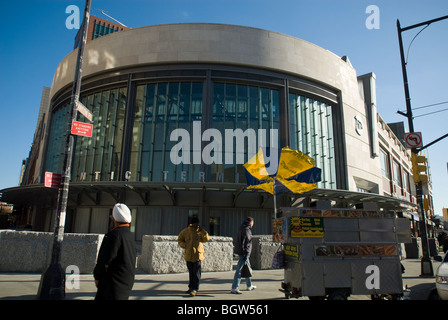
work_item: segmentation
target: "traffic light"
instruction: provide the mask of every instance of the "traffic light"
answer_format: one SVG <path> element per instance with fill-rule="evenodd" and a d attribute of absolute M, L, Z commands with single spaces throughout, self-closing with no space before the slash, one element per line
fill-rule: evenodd
<path fill-rule="evenodd" d="M 426 160 L 427 160 L 425 156 L 423 155 L 418 155 L 412 152 L 411 157 L 412 164 L 413 176 L 414 181 L 416 184 L 420 182 L 426 182 L 428 181 L 428 177 L 426 171 L 427 171 Z"/>
<path fill-rule="evenodd" d="M 424 198 L 422 199 L 423 201 L 423 207 L 425 211 L 428 211 L 429 209 L 429 202 L 428 198 Z"/>

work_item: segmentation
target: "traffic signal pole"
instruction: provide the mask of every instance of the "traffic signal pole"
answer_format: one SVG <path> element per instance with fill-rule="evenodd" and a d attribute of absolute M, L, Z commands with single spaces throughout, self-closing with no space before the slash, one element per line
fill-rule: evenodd
<path fill-rule="evenodd" d="M 418 181 L 416 184 L 416 191 L 419 214 L 419 226 L 422 243 L 422 247 L 421 272 L 421 277 L 433 277 L 434 275 L 433 267 L 429 252 L 429 246 L 426 223 L 426 216 L 423 203 L 423 190 L 422 181 Z M 397 27 L 400 51 L 402 68 L 404 87 L 406 102 L 406 113 L 398 112 L 408 118 L 409 133 L 414 133 L 413 118 L 411 104 L 406 67 L 406 63 L 404 55 L 402 36 L 402 32 L 415 28 L 433 23 L 444 19 L 448 19 L 448 15 L 440 18 L 430 20 L 403 28 L 401 28 L 399 20 L 397 20 Z M 412 148 L 411 152 L 417 154 L 422 148 Z"/>
<path fill-rule="evenodd" d="M 70 115 L 68 119 L 66 134 L 66 142 L 63 166 L 63 172 L 61 182 L 60 188 L 59 186 L 56 216 L 51 259 L 50 265 L 42 275 L 41 278 L 37 295 L 37 299 L 44 300 L 60 300 L 65 298 L 65 272 L 61 265 L 61 250 L 64 234 L 66 212 L 68 200 L 69 186 L 71 171 L 71 166 L 73 150 L 74 138 L 71 132 L 72 122 L 77 118 L 77 106 L 79 99 L 81 83 L 84 49 L 87 38 L 87 33 L 90 15 L 91 0 L 86 0 L 82 28 L 82 40 L 78 49 L 77 63 L 75 71 L 75 77 L 73 85 L 71 103 Z"/>

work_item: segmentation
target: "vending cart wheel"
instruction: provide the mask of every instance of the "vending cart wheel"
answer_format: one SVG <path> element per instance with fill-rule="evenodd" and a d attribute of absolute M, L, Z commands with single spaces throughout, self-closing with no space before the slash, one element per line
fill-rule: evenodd
<path fill-rule="evenodd" d="M 336 290 L 329 293 L 329 294 L 327 298 L 329 300 L 347 300 L 347 293 L 342 290 Z"/>

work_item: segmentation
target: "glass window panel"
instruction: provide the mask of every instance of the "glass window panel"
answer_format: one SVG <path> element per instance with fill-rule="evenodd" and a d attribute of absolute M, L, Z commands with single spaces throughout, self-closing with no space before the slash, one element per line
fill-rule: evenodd
<path fill-rule="evenodd" d="M 118 112 L 116 117 L 115 126 L 115 139 L 116 145 L 114 149 L 114 156 L 112 160 L 112 172 L 114 173 L 115 181 L 119 180 L 119 175 L 118 177 L 120 163 L 121 153 L 123 138 L 124 122 L 126 105 L 127 97 L 127 88 L 125 87 L 119 89 L 117 100 L 118 105 L 116 110 Z"/>
<path fill-rule="evenodd" d="M 177 129 L 185 129 L 188 133 L 192 133 L 194 121 L 202 121 L 202 104 L 203 84 L 198 82 L 165 82 L 137 86 L 136 105 L 145 106 L 145 116 L 141 116 L 137 108 L 135 116 L 134 131 L 139 133 L 133 146 L 133 155 L 137 160 L 131 161 L 136 171 L 141 170 L 141 175 L 134 177 L 140 181 L 199 181 L 200 164 L 181 163 L 176 166 L 171 160 L 170 155 L 172 148 L 180 141 L 170 141 L 171 132 Z M 191 141 L 189 150 L 185 150 L 191 154 L 193 145 Z"/>
<path fill-rule="evenodd" d="M 409 173 L 405 171 L 403 173 L 403 189 L 407 191 L 409 194 L 410 192 L 410 186 Z"/>
<path fill-rule="evenodd" d="M 188 82 L 180 83 L 180 94 L 179 101 L 180 108 L 179 112 L 178 125 L 177 123 L 179 129 L 184 129 L 188 132 L 192 132 L 192 124 L 191 115 L 193 102 L 192 101 L 192 83 Z M 181 163 L 176 166 L 175 175 L 175 181 L 180 182 L 191 181 L 191 176 L 192 172 L 190 169 L 190 164 Z M 178 141 L 173 141 L 173 147 Z"/>
<path fill-rule="evenodd" d="M 180 86 L 179 107 L 179 113 L 180 117 L 179 121 L 189 121 L 188 117 L 190 113 L 191 103 L 191 83 L 181 83 Z M 186 120 L 185 116 L 187 116 Z"/>
<path fill-rule="evenodd" d="M 320 101 L 311 99 L 294 93 L 289 94 L 290 147 L 298 150 L 312 157 L 315 161 L 315 166 L 322 169 L 322 180 L 318 183 L 318 187 L 332 189 L 336 188 L 336 180 L 333 133 L 332 114 L 332 107 Z"/>
<path fill-rule="evenodd" d="M 279 137 L 280 125 L 279 108 L 280 110 L 279 104 L 280 106 L 279 91 L 277 90 L 270 90 L 271 97 L 270 102 L 271 103 L 272 121 L 271 126 L 268 128 L 276 130 L 277 134 L 278 137 L 272 136 L 271 137 L 271 146 L 274 147 L 279 147 Z"/>
<path fill-rule="evenodd" d="M 258 89 L 259 88 L 250 86 L 248 90 L 248 94 L 249 114 L 248 116 L 249 120 L 249 127 L 255 130 L 257 130 L 262 127 L 261 126 L 261 119 L 259 116 L 259 98 Z"/>
<path fill-rule="evenodd" d="M 381 150 L 380 151 L 380 155 L 381 167 L 382 175 L 387 178 L 390 178 L 389 165 L 389 159 L 388 155 L 385 151 Z"/>
<path fill-rule="evenodd" d="M 166 122 L 167 102 L 167 83 L 159 83 L 157 87 L 156 105 L 157 111 L 155 118 L 154 145 L 153 154 L 154 158 L 153 167 L 152 173 L 153 181 L 162 181 L 162 173 L 164 166 L 164 160 L 165 152 L 164 148 L 166 133 L 166 127 L 165 120 Z"/>
<path fill-rule="evenodd" d="M 247 86 L 243 85 L 238 85 L 237 88 L 237 112 L 238 124 L 243 125 L 244 125 L 244 128 L 240 127 L 242 129 L 246 129 L 247 127 L 247 117 L 248 119 L 247 112 L 248 94 L 248 90 Z"/>
<path fill-rule="evenodd" d="M 126 104 L 126 88 L 102 91 L 85 97 L 81 97 L 80 100 L 93 114 L 93 130 L 91 138 L 79 136 L 74 136 L 74 141 L 72 169 L 71 181 L 104 181 L 117 180 L 121 149 L 121 142 L 123 131 L 124 111 Z M 62 157 L 65 147 L 65 139 L 61 139 L 66 130 L 65 128 L 62 135 L 62 127 L 67 124 L 69 113 L 69 104 L 53 112 L 45 166 L 46 171 L 57 170 L 62 170 Z M 78 112 L 77 120 L 84 122 L 89 122 L 83 115 Z"/>
<path fill-rule="evenodd" d="M 402 186 L 401 177 L 401 171 L 400 166 L 397 162 L 393 161 L 393 162 L 394 180 L 395 184 L 400 187 Z"/>
<path fill-rule="evenodd" d="M 290 145 L 293 146 L 297 146 L 298 144 L 297 138 L 298 132 L 297 120 L 296 122 L 295 119 L 297 119 L 297 96 L 293 94 L 289 94 L 289 99 L 288 97 L 289 103 L 289 116 L 290 122 L 289 120 L 290 129 L 289 127 L 290 133 Z"/>
<path fill-rule="evenodd" d="M 225 83 L 214 83 L 213 92 L 213 112 L 211 128 L 216 129 L 222 134 L 223 150 L 222 164 L 211 164 L 209 180 L 219 182 L 236 182 L 245 183 L 243 164 L 249 160 L 249 149 L 253 149 L 251 156 L 257 152 L 258 146 L 270 146 L 273 138 L 277 139 L 274 146 L 279 146 L 279 135 L 273 135 L 271 140 L 271 129 L 279 129 L 279 118 L 278 114 L 279 102 L 279 91 L 270 89 L 239 84 Z M 233 135 L 225 135 L 226 129 L 230 129 Z M 264 129 L 262 137 L 258 129 Z M 226 141 L 229 137 L 233 141 Z"/>
<path fill-rule="evenodd" d="M 225 93 L 225 117 L 226 121 L 231 121 L 229 122 L 235 121 L 235 117 L 236 109 L 235 107 L 236 103 L 236 85 L 234 84 L 226 84 Z"/>
<path fill-rule="evenodd" d="M 112 181 L 117 179 L 118 175 L 118 169 L 114 167 L 113 163 L 114 161 L 114 153 L 116 149 L 116 145 L 121 145 L 121 141 L 117 141 L 117 136 L 120 129 L 123 129 L 116 123 L 120 119 L 119 115 L 120 111 L 118 109 L 119 89 L 113 89 L 108 92 L 107 98 L 105 102 L 107 106 L 107 110 L 105 130 L 104 152 L 103 167 L 102 181 Z M 124 115 L 121 115 L 122 120 Z"/>
<path fill-rule="evenodd" d="M 102 144 L 103 151 L 103 160 L 102 158 L 103 163 L 101 167 L 102 172 L 101 177 L 101 181 L 108 181 L 110 177 L 110 169 L 111 149 L 111 145 L 113 145 L 113 139 L 111 136 L 112 129 L 111 122 L 111 118 L 113 106 L 111 102 L 111 97 L 113 97 L 113 93 L 110 91 L 105 92 L 104 111 L 104 122 L 103 145 Z"/>
<path fill-rule="evenodd" d="M 107 132 L 107 120 L 109 95 L 109 91 L 103 91 L 97 102 L 98 112 L 98 120 L 95 128 L 94 125 L 94 131 L 96 131 L 95 138 L 95 148 L 93 165 L 93 169 L 95 174 L 94 181 L 98 181 L 103 180 L 102 177 L 107 175 L 103 171 L 103 163 L 105 148 L 105 139 Z"/>
<path fill-rule="evenodd" d="M 265 88 L 260 88 L 259 95 L 260 93 L 260 97 L 261 109 L 260 107 L 261 114 L 261 118 L 263 121 L 263 126 L 264 128 L 269 127 L 270 114 L 269 105 L 269 89 Z"/>
<path fill-rule="evenodd" d="M 194 82 L 196 83 L 192 83 L 192 99 L 191 106 L 192 104 L 191 119 L 194 120 L 201 120 L 202 118 L 202 103 L 203 87 L 202 83 L 198 83 Z"/>
<path fill-rule="evenodd" d="M 99 37 L 100 35 L 100 24 L 99 24 L 95 22 L 95 26 L 94 35 L 93 39 L 95 39 Z"/>
<path fill-rule="evenodd" d="M 52 116 L 50 129 L 48 141 L 48 147 L 46 157 L 45 171 L 56 173 L 62 173 L 63 157 L 65 153 L 66 137 L 67 125 L 69 120 L 70 104 L 67 104 L 54 111 Z"/>
<path fill-rule="evenodd" d="M 130 160 L 130 166 L 129 170 L 135 174 L 130 177 L 138 180 L 141 179 L 145 179 L 142 177 L 147 177 L 148 172 L 145 169 L 142 173 L 140 164 L 141 152 L 145 150 L 142 146 L 143 139 L 142 136 L 144 132 L 143 130 L 145 117 L 144 113 L 145 111 L 143 108 L 144 102 L 144 98 L 146 94 L 146 86 L 138 86 L 136 90 L 136 98 L 134 106 L 134 123 L 132 133 L 131 155 Z"/>

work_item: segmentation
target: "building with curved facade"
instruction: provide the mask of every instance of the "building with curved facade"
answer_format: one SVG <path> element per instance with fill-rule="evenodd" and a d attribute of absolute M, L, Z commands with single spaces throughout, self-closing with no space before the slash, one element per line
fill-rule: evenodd
<path fill-rule="evenodd" d="M 80 100 L 93 114 L 93 134 L 91 138 L 76 135 L 74 148 L 66 226 L 66 232 L 106 233 L 109 226 L 109 214 L 114 202 L 124 202 L 132 209 L 134 230 L 137 242 L 145 234 L 177 234 L 187 223 L 189 217 L 197 215 L 212 235 L 232 235 L 245 216 L 252 215 L 256 222 L 254 233 L 270 234 L 274 200 L 271 195 L 261 191 L 247 190 L 242 164 L 261 146 L 297 149 L 315 159 L 316 166 L 322 169 L 322 178 L 316 189 L 305 194 L 283 194 L 277 197 L 278 206 L 312 205 L 318 199 L 329 200 L 337 206 L 362 206 L 374 202 L 379 208 L 405 211 L 414 207 L 415 198 L 396 198 L 384 195 L 378 139 L 374 73 L 359 77 L 347 58 L 338 56 L 309 42 L 276 32 L 233 25 L 191 23 L 150 26 L 113 33 L 86 44 Z M 50 93 L 50 107 L 45 119 L 47 125 L 41 145 L 41 166 L 31 173 L 37 182 L 3 191 L 5 200 L 23 207 L 36 230 L 51 231 L 58 190 L 42 186 L 45 172 L 61 173 L 65 143 L 65 130 L 68 119 L 77 54 L 75 49 L 61 61 L 55 73 Z M 79 112 L 78 121 L 89 122 Z"/>

